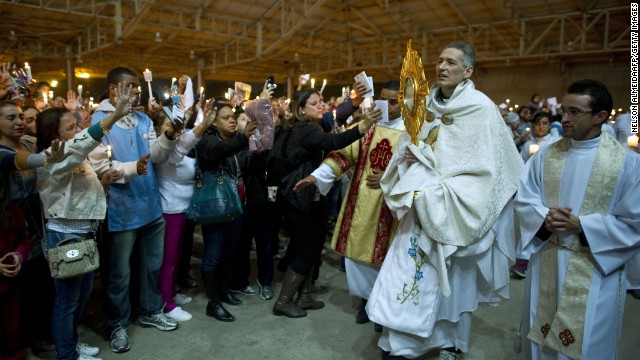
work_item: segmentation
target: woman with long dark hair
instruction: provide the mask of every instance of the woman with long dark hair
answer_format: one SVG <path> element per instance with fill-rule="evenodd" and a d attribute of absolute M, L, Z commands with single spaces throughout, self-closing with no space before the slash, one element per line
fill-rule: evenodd
<path fill-rule="evenodd" d="M 294 318 L 306 316 L 306 310 L 323 308 L 325 303 L 312 299 L 309 289 L 312 281 L 313 267 L 319 260 L 325 239 L 327 216 L 327 207 L 316 187 L 307 187 L 303 189 L 301 185 L 303 179 L 319 166 L 325 155 L 334 150 L 340 149 L 361 138 L 370 127 L 382 118 L 381 110 L 373 109 L 367 111 L 367 116 L 359 124 L 340 134 L 325 133 L 319 125 L 323 114 L 323 103 L 320 93 L 314 88 L 306 88 L 295 93 L 292 105 L 292 116 L 284 127 L 291 132 L 286 151 L 290 162 L 295 165 L 293 171 L 284 178 L 281 184 L 280 195 L 286 199 L 282 203 L 285 222 L 290 234 L 290 244 L 295 250 L 295 256 L 286 270 L 281 291 L 273 309 L 274 315 L 284 315 Z M 293 300 L 297 291 L 298 295 L 297 301 Z"/>
<path fill-rule="evenodd" d="M 228 286 L 231 268 L 230 264 L 240 232 L 241 217 L 234 220 L 206 225 L 202 225 L 204 252 L 202 260 L 202 271 L 205 288 L 209 300 L 206 310 L 207 315 L 226 322 L 234 321 L 235 317 L 222 306 L 222 302 L 232 305 L 241 305 L 242 301 L 230 293 Z M 230 105 L 225 103 L 217 103 L 214 107 L 215 112 L 213 124 L 205 133 L 196 147 L 197 164 L 202 173 L 223 169 L 238 179 L 241 179 L 240 169 L 237 154 L 248 147 L 248 139 L 255 130 L 255 122 L 248 122 L 244 132 L 237 132 L 237 123 Z"/>
<path fill-rule="evenodd" d="M 37 145 L 39 149 L 45 148 L 55 140 L 65 141 L 70 156 L 63 161 L 38 169 L 38 189 L 45 216 L 48 220 L 46 227 L 46 240 L 43 245 L 45 257 L 52 248 L 65 241 L 80 239 L 94 239 L 98 223 L 105 218 L 107 205 L 105 192 L 102 184 L 87 158 L 90 151 L 100 144 L 103 136 L 107 134 L 119 119 L 132 111 L 129 99 L 131 88 L 125 96 L 123 84 L 118 84 L 115 111 L 101 121 L 90 127 L 81 131 L 73 114 L 63 108 L 54 108 L 46 110 L 39 114 L 36 120 L 37 128 Z M 63 279 L 55 278 L 55 296 L 52 320 L 53 337 L 56 348 L 56 359 L 73 360 L 79 359 L 86 360 L 93 359 L 100 349 L 78 342 L 77 328 L 82 312 L 92 290 L 93 282 L 93 271 L 77 276 Z M 111 172 L 106 172 L 103 177 L 110 177 Z"/>

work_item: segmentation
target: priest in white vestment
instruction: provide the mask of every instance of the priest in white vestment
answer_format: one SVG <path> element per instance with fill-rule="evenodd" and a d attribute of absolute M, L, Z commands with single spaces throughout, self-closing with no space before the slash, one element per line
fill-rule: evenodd
<path fill-rule="evenodd" d="M 383 359 L 416 358 L 432 350 L 440 350 L 440 358 L 459 359 L 468 349 L 471 326 L 471 314 L 480 303 L 495 303 L 508 297 L 509 266 L 514 260 L 513 210 L 510 202 L 517 188 L 517 181 L 522 168 L 522 162 L 495 104 L 481 92 L 477 91 L 470 79 L 476 58 L 470 44 L 451 43 L 441 54 L 436 67 L 437 82 L 427 98 L 428 116 L 418 137 L 419 145 L 410 144 L 408 134 L 404 134 L 381 181 L 386 204 L 399 221 L 399 227 L 387 254 L 367 304 L 367 312 L 372 320 L 384 326 L 383 334 L 378 344 L 383 352 Z"/>
<path fill-rule="evenodd" d="M 593 80 L 582 80 L 571 84 L 558 112 L 562 115 L 563 139 L 542 149 L 528 161 L 519 183 L 515 206 L 520 220 L 522 245 L 533 252 L 529 266 L 524 300 L 521 335 L 527 359 L 615 359 L 621 333 L 627 283 L 625 277 L 628 261 L 638 254 L 640 244 L 640 156 L 624 147 L 608 134 L 601 131 L 601 126 L 608 118 L 613 105 L 611 95 L 604 84 Z"/>

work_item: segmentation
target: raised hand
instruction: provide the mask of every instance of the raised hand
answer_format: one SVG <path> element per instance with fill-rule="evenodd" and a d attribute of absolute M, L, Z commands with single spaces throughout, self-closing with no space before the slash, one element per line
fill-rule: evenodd
<path fill-rule="evenodd" d="M 131 99 L 132 91 L 132 86 L 127 86 L 125 82 L 120 82 L 117 86 L 115 94 L 115 110 L 113 114 L 116 120 L 117 120 L 131 113 L 132 109 Z"/>
<path fill-rule="evenodd" d="M 75 112 L 78 108 L 78 98 L 75 92 L 71 90 L 67 91 L 67 100 L 63 99 L 63 102 L 66 109 L 71 112 Z"/>
<path fill-rule="evenodd" d="M 266 80 L 263 88 L 261 93 L 260 94 L 260 98 L 266 98 L 271 99 L 274 91 L 275 90 L 271 88 L 268 86 L 270 81 Z"/>
<path fill-rule="evenodd" d="M 10 73 L 10 63 L 2 63 L 2 67 L 0 75 L 0 98 L 4 98 L 10 91 L 13 83 Z"/>
<path fill-rule="evenodd" d="M 65 142 L 57 139 L 52 141 L 50 149 L 52 151 L 44 150 L 43 152 L 46 158 L 46 163 L 51 164 L 61 162 L 68 158 L 72 154 L 71 152 L 64 154 Z"/>

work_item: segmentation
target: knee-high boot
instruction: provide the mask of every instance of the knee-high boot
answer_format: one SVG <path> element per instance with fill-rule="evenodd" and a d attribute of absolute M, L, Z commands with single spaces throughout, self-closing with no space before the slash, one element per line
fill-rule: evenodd
<path fill-rule="evenodd" d="M 323 308 L 325 305 L 325 303 L 321 301 L 317 301 L 312 298 L 310 289 L 313 279 L 313 269 L 311 269 L 299 287 L 298 292 L 298 297 L 296 301 L 298 307 L 304 310 L 315 310 Z"/>
<path fill-rule="evenodd" d="M 208 272 L 203 272 L 203 279 L 207 296 L 209 299 L 206 310 L 206 314 L 220 321 L 229 322 L 234 321 L 235 317 L 226 310 L 222 305 L 220 297 L 220 279 L 217 271 L 212 271 Z"/>
<path fill-rule="evenodd" d="M 282 288 L 277 300 L 274 305 L 273 310 L 274 315 L 284 315 L 291 318 L 297 318 L 306 316 L 306 312 L 293 302 L 295 295 L 306 276 L 297 273 L 289 267 L 286 271 L 284 276 Z"/>
<path fill-rule="evenodd" d="M 229 283 L 231 276 L 231 268 L 229 259 L 222 259 L 220 266 L 220 278 L 221 276 L 220 285 L 220 295 L 221 301 L 233 306 L 242 305 L 243 301 L 234 296 L 229 290 Z"/>

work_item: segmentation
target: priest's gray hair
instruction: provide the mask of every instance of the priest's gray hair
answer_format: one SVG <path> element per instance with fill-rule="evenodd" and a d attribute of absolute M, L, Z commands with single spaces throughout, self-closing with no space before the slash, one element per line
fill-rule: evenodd
<path fill-rule="evenodd" d="M 462 42 L 453 42 L 448 45 L 444 48 L 454 48 L 459 50 L 463 52 L 463 65 L 465 69 L 469 67 L 475 66 L 476 59 L 475 52 L 470 44 Z"/>

